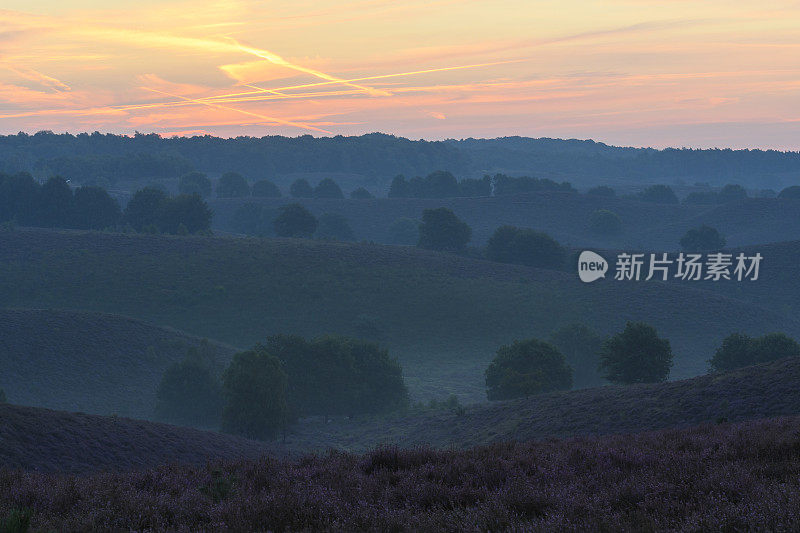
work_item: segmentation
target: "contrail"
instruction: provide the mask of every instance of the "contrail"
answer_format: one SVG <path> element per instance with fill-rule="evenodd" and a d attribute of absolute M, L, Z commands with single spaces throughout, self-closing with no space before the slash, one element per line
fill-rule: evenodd
<path fill-rule="evenodd" d="M 256 117 L 266 121 L 277 123 L 324 133 L 332 134 L 332 132 L 306 124 L 286 120 L 275 117 L 271 117 L 239 109 L 212 103 L 205 102 L 185 97 L 146 87 L 141 88 L 149 91 L 166 95 L 175 98 L 179 98 L 187 101 L 220 109 L 232 111 Z"/>

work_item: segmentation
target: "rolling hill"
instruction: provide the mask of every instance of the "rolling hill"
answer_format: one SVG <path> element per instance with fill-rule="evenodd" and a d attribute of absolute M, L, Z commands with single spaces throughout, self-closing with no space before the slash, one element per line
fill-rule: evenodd
<path fill-rule="evenodd" d="M 724 336 L 743 329 L 756 334 L 778 330 L 794 336 L 800 334 L 799 321 L 759 305 L 682 285 L 648 282 L 582 284 L 574 274 L 500 264 L 403 247 L 291 240 L 153 236 L 100 233 L 22 230 L 0 233 L 0 300 L 8 307 L 79 309 L 129 316 L 244 348 L 278 332 L 310 336 L 332 332 L 378 340 L 400 359 L 414 398 L 441 398 L 453 393 L 473 402 L 484 398 L 483 371 L 498 347 L 516 338 L 545 337 L 560 326 L 579 320 L 607 333 L 619 330 L 627 320 L 646 320 L 671 341 L 676 357 L 672 377 L 679 378 L 706 372 L 706 362 Z"/>
<path fill-rule="evenodd" d="M 183 358 L 188 347 L 199 345 L 199 338 L 120 316 L 88 312 L 48 310 L 0 309 L 0 388 L 4 389 L 10 401 L 20 404 L 63 410 L 141 418 L 151 418 L 155 402 L 155 391 L 164 371 L 170 364 Z M 226 363 L 234 351 L 231 347 L 212 343 L 219 366 Z"/>

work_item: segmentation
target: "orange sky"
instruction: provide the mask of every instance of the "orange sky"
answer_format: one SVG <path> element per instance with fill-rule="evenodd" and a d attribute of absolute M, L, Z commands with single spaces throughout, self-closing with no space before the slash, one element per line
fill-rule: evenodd
<path fill-rule="evenodd" d="M 513 135 L 590 138 L 614 144 L 641 146 L 758 147 L 800 150 L 800 2 L 759 0 L 476 1 L 462 0 L 226 1 L 116 1 L 112 9 L 95 0 L 63 2 L 4 0 L 0 12 L 0 134 L 49 129 L 54 131 L 155 132 L 164 135 L 302 135 L 358 134 L 379 131 L 415 138 L 432 139 Z"/>

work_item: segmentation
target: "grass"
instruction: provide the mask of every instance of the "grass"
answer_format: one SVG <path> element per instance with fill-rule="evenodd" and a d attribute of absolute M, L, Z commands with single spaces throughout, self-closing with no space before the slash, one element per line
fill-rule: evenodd
<path fill-rule="evenodd" d="M 691 531 L 795 530 L 800 519 L 796 503 L 800 498 L 800 418 L 781 418 L 630 435 L 515 443 L 501 443 L 458 451 L 439 451 L 427 448 L 404 450 L 384 446 L 362 455 L 335 452 L 292 460 L 273 459 L 225 461 L 203 466 L 167 466 L 127 473 L 101 473 L 85 476 L 0 470 L 0 516 L 21 508 L 30 509 L 31 526 L 37 530 L 138 530 L 291 531 L 306 530 L 363 531 L 651 531 L 656 530 Z"/>
<path fill-rule="evenodd" d="M 307 336 L 330 333 L 372 338 L 386 345 L 400 360 L 415 399 L 443 398 L 454 392 L 464 401 L 483 400 L 483 371 L 499 346 L 518 338 L 545 337 L 565 323 L 580 321 L 609 334 L 623 327 L 626 320 L 647 320 L 672 342 L 676 357 L 673 378 L 703 373 L 715 347 L 732 331 L 743 330 L 756 334 L 779 330 L 795 336 L 800 332 L 800 323 L 763 307 L 681 285 L 651 282 L 581 284 L 573 274 L 500 264 L 402 247 L 289 240 L 180 237 L 21 230 L 0 233 L 0 300 L 8 307 L 79 309 L 130 316 L 245 349 L 274 333 L 295 333 Z M 98 376 L 107 370 L 103 363 L 97 363 Z"/>

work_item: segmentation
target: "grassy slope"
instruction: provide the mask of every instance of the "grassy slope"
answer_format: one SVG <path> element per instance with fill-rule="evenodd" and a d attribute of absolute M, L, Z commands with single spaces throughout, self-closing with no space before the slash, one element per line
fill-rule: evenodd
<path fill-rule="evenodd" d="M 0 404 L 0 467 L 44 471 L 82 472 L 96 470 L 122 470 L 143 468 L 172 463 L 202 464 L 214 458 L 257 458 L 265 455 L 265 445 L 259 442 L 210 432 L 118 417 L 107 417 L 4 404 Z"/>
<path fill-rule="evenodd" d="M 155 389 L 166 366 L 184 357 L 187 347 L 198 344 L 199 339 L 176 331 L 158 327 L 136 320 L 118 316 L 87 312 L 39 310 L 0 309 L 0 385 L 13 403 L 82 412 L 150 418 L 155 402 Z M 233 354 L 233 348 L 216 344 L 216 354 L 221 364 Z"/>
<path fill-rule="evenodd" d="M 753 305 L 679 285 L 655 283 L 598 283 L 586 286 L 571 274 L 493 263 L 400 247 L 300 241 L 217 238 L 188 238 L 72 232 L 20 231 L 0 233 L 0 299 L 6 306 L 81 309 L 122 314 L 246 348 L 274 333 L 362 335 L 365 315 L 382 331 L 380 338 L 401 360 L 416 397 L 441 397 L 454 392 L 471 401 L 483 399 L 482 372 L 499 345 L 517 338 L 548 335 L 554 328 L 572 321 L 584 321 L 605 332 L 615 331 L 631 318 L 651 322 L 672 341 L 676 356 L 675 377 L 701 373 L 718 342 L 732 331 L 745 328 L 755 333 L 779 329 L 799 335 L 798 322 Z"/>
<path fill-rule="evenodd" d="M 388 228 L 395 219 L 402 217 L 420 219 L 423 209 L 445 206 L 450 208 L 473 228 L 473 245 L 484 245 L 495 229 L 504 223 L 547 232 L 563 244 L 571 246 L 596 246 L 613 248 L 673 250 L 679 248 L 679 240 L 688 229 L 705 224 L 714 226 L 727 236 L 729 244 L 736 246 L 800 238 L 800 220 L 795 216 L 800 200 L 756 199 L 716 206 L 651 204 L 623 198 L 605 198 L 581 194 L 543 192 L 510 197 L 481 198 L 336 200 L 314 199 L 299 200 L 316 214 L 335 212 L 348 218 L 357 239 L 389 242 Z M 250 202 L 259 203 L 270 209 L 298 200 L 288 198 L 272 199 L 240 199 L 212 200 L 215 212 L 215 227 L 232 232 L 231 217 L 237 206 Z M 597 209 L 608 209 L 618 214 L 623 222 L 623 232 L 618 236 L 602 238 L 587 231 L 590 214 Z"/>
<path fill-rule="evenodd" d="M 800 414 L 800 358 L 790 358 L 725 373 L 660 384 L 616 386 L 539 395 L 525 399 L 468 406 L 462 415 L 444 410 L 427 412 L 388 420 L 343 420 L 324 426 L 317 420 L 304 421 L 290 432 L 286 445 L 294 449 L 317 450 L 332 446 L 351 451 L 363 451 L 382 443 L 399 443 L 403 446 L 426 444 L 436 447 L 465 447 L 503 441 L 637 432 L 660 429 L 684 427 L 724 419 L 734 421 Z"/>

